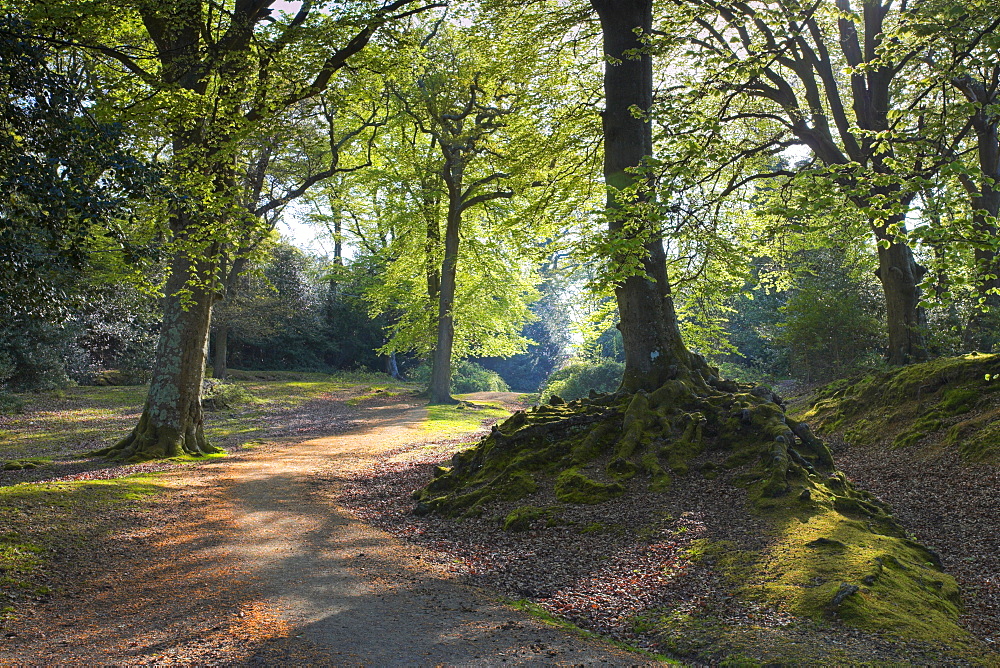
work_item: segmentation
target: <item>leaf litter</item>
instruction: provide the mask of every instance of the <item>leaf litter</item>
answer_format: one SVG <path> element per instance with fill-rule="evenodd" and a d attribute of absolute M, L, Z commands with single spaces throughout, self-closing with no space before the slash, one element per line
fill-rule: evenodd
<path fill-rule="evenodd" d="M 468 438 L 439 443 L 437 449 L 401 447 L 389 452 L 339 486 L 339 502 L 348 507 L 358 518 L 430 551 L 429 559 L 445 564 L 467 582 L 515 600 L 525 600 L 584 629 L 644 649 L 709 663 L 744 654 L 765 661 L 781 658 L 768 647 L 793 647 L 791 655 L 819 662 L 899 662 L 924 665 L 963 664 L 964 658 L 925 654 L 922 644 L 850 627 L 834 619 L 816 623 L 738 596 L 738 584 L 712 559 L 698 559 L 696 545 L 723 541 L 738 550 L 758 550 L 768 545 L 764 523 L 749 512 L 743 491 L 731 485 L 707 485 L 696 475 L 675 477 L 669 495 L 647 495 L 634 480 L 629 494 L 596 506 L 564 505 L 539 493 L 529 499 L 499 505 L 488 517 L 451 518 L 413 515 L 410 493 L 433 478 L 433 470 L 470 442 Z M 906 497 L 893 495 L 897 488 L 937 502 L 930 515 L 918 504 L 896 514 L 920 541 L 949 550 L 948 569 L 962 584 L 967 605 L 963 625 L 988 644 L 995 642 L 997 625 L 998 519 L 996 473 L 984 492 L 993 501 L 975 509 L 975 501 L 947 506 L 945 489 L 963 475 L 984 479 L 984 472 L 961 471 L 961 466 L 925 469 L 919 464 L 904 466 L 883 452 L 863 460 L 840 457 L 838 463 L 863 486 L 897 507 Z M 526 503 L 551 510 L 522 532 L 504 531 L 501 524 L 505 514 Z M 986 530 L 972 546 L 983 552 L 971 555 L 954 539 L 947 539 L 949 525 L 965 527 Z"/>

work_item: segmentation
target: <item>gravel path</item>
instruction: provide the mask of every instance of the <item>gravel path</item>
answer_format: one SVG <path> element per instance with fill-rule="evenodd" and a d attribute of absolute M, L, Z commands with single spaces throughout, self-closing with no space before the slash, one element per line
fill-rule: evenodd
<path fill-rule="evenodd" d="M 330 488 L 384 451 L 431 438 L 420 426 L 425 410 L 404 404 L 364 409 L 373 419 L 373 426 L 162 475 L 163 484 L 173 490 L 154 504 L 153 512 L 138 512 L 131 526 L 70 577 L 61 595 L 27 612 L 3 647 L 0 664 L 53 663 L 300 665 L 638 665 L 645 658 L 564 632 L 495 602 L 485 592 L 461 583 L 446 565 L 427 558 L 426 553 L 362 522 L 334 503 Z"/>

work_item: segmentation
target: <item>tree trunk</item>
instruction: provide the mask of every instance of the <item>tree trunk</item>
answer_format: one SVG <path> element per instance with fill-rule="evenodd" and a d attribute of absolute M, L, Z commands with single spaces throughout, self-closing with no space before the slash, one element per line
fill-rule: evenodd
<path fill-rule="evenodd" d="M 392 352 L 385 356 L 385 372 L 392 378 L 397 380 L 401 379 L 398 366 L 395 352 Z"/>
<path fill-rule="evenodd" d="M 206 441 L 203 428 L 202 389 L 214 292 L 202 281 L 192 281 L 192 268 L 201 277 L 212 276 L 212 268 L 206 260 L 194 260 L 180 251 L 171 262 L 171 273 L 167 281 L 163 320 L 149 392 L 139 423 L 130 434 L 113 446 L 97 453 L 119 460 L 137 461 L 188 454 L 198 455 L 219 452 Z M 190 299 L 181 301 L 182 291 L 189 291 Z"/>
<path fill-rule="evenodd" d="M 971 86 L 970 99 L 977 99 L 982 104 L 972 120 L 977 136 L 977 146 L 980 174 L 978 192 L 973 185 L 970 193 L 973 212 L 973 226 L 976 237 L 975 258 L 976 283 L 975 304 L 964 332 L 964 347 L 968 350 L 990 351 L 998 339 L 996 328 L 1000 306 L 1000 258 L 993 245 L 997 238 L 997 220 L 1000 213 L 1000 135 L 997 118 L 987 112 L 988 105 L 997 103 L 996 94 L 988 94 L 985 87 Z"/>
<path fill-rule="evenodd" d="M 451 362 L 454 339 L 454 302 L 456 291 L 459 242 L 459 232 L 461 220 L 461 188 L 460 183 L 454 187 L 449 183 L 449 202 L 444 254 L 440 276 L 440 284 L 438 294 L 437 338 L 432 363 L 432 372 L 429 390 L 431 404 L 452 404 L 458 402 L 450 395 L 451 375 Z"/>
<path fill-rule="evenodd" d="M 438 249 L 440 242 L 440 232 L 439 213 L 436 206 L 432 207 L 425 202 L 424 208 L 426 225 L 426 237 L 424 241 L 425 268 L 428 302 L 428 324 L 431 330 L 436 327 L 433 308 L 439 303 L 441 284 L 440 266 L 437 261 Z"/>
<path fill-rule="evenodd" d="M 222 380 L 226 379 L 228 370 L 227 366 L 228 350 L 228 324 L 221 323 L 216 326 L 215 332 L 214 343 L 213 377 Z"/>
<path fill-rule="evenodd" d="M 608 191 L 609 228 L 614 235 L 641 234 L 646 255 L 641 261 L 645 275 L 629 277 L 616 287 L 616 293 L 625 353 L 625 371 L 621 389 L 631 392 L 641 389 L 653 390 L 672 378 L 688 375 L 693 360 L 681 341 L 665 266 L 665 255 L 660 234 L 648 221 L 636 220 L 636 210 L 628 210 L 620 200 L 618 192 L 635 184 L 638 176 L 630 172 L 652 154 L 652 135 L 649 121 L 633 113 L 633 108 L 646 112 L 652 105 L 652 60 L 650 55 L 625 55 L 631 50 L 643 51 L 644 45 L 636 30 L 649 34 L 652 22 L 652 0 L 590 0 L 600 18 L 606 58 L 604 82 L 606 106 L 603 117 L 605 151 L 604 176 Z M 620 264 L 627 262 L 628 257 L 615 257 L 613 261 Z M 634 227 L 638 232 L 626 231 Z"/>
<path fill-rule="evenodd" d="M 926 270 L 914 260 L 910 247 L 905 243 L 891 242 L 888 248 L 878 247 L 879 266 L 876 273 L 882 285 L 885 298 L 888 336 L 887 362 L 892 365 L 903 365 L 928 359 L 926 337 L 926 319 L 923 309 L 919 306 L 920 296 L 919 284 Z M 886 238 L 884 234 L 877 234 L 880 239 Z"/>

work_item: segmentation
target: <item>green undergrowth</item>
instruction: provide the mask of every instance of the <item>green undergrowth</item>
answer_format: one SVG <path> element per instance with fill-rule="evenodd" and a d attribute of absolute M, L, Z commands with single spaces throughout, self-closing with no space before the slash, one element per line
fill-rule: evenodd
<path fill-rule="evenodd" d="M 537 604 L 525 599 L 501 599 L 501 602 L 515 609 L 526 613 L 548 625 L 567 631 L 585 639 L 600 640 L 611 645 L 661 663 L 672 665 L 683 665 L 682 663 L 665 655 L 652 652 L 621 642 L 600 635 L 579 627 L 564 619 L 552 614 Z"/>
<path fill-rule="evenodd" d="M 954 448 L 965 460 L 975 462 L 1000 462 L 1000 355 L 969 354 L 961 357 L 943 358 L 886 372 L 838 381 L 822 388 L 809 398 L 802 416 L 826 433 L 841 433 L 849 445 L 868 446 L 882 443 L 898 448 L 918 447 L 931 452 Z"/>
<path fill-rule="evenodd" d="M 554 496 L 562 504 L 600 504 L 625 494 L 643 494 L 654 515 L 669 496 L 672 482 L 678 476 L 699 475 L 705 486 L 734 485 L 746 489 L 749 511 L 767 522 L 768 547 L 756 553 L 743 553 L 729 545 L 733 565 L 742 564 L 738 594 L 817 624 L 831 619 L 866 630 L 955 647 L 972 640 L 957 624 L 960 605 L 955 581 L 941 571 L 936 555 L 906 538 L 904 531 L 872 495 L 856 488 L 835 467 L 829 450 L 805 425 L 786 416 L 779 399 L 767 387 L 674 380 L 651 393 L 596 395 L 569 403 L 556 398 L 550 404 L 515 413 L 475 447 L 455 454 L 449 467 L 438 467 L 433 481 L 414 493 L 416 515 L 433 512 L 455 517 L 492 516 L 509 530 L 533 528 L 558 517 L 558 510 L 537 501 Z"/>
<path fill-rule="evenodd" d="M 51 567 L 55 559 L 70 560 L 103 541 L 112 540 L 119 521 L 115 508 L 125 504 L 142 501 L 161 491 L 153 475 L 137 475 L 111 480 L 47 483 L 26 483 L 0 488 L 0 611 L 7 620 L 16 615 L 19 606 L 32 599 L 39 600 L 59 589 L 61 584 Z"/>
<path fill-rule="evenodd" d="M 423 430 L 445 437 L 462 435 L 479 429 L 484 420 L 505 418 L 509 416 L 510 412 L 497 403 L 462 400 L 459 404 L 447 405 L 431 405 L 427 407 L 428 416 Z"/>

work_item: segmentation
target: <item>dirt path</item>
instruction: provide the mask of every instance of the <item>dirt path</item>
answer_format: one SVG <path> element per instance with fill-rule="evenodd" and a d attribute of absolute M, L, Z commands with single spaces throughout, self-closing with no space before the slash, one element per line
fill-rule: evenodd
<path fill-rule="evenodd" d="M 365 410 L 375 416 L 369 427 L 161 476 L 171 491 L 135 529 L 117 537 L 103 561 L 85 568 L 60 596 L 26 616 L 5 645 L 0 663 L 208 663 L 313 665 L 637 665 L 642 657 L 562 632 L 493 601 L 487 594 L 459 583 L 444 564 L 436 563 L 421 551 L 360 522 L 334 504 L 327 490 L 386 450 L 430 438 L 422 428 L 423 409 L 403 404 Z"/>

